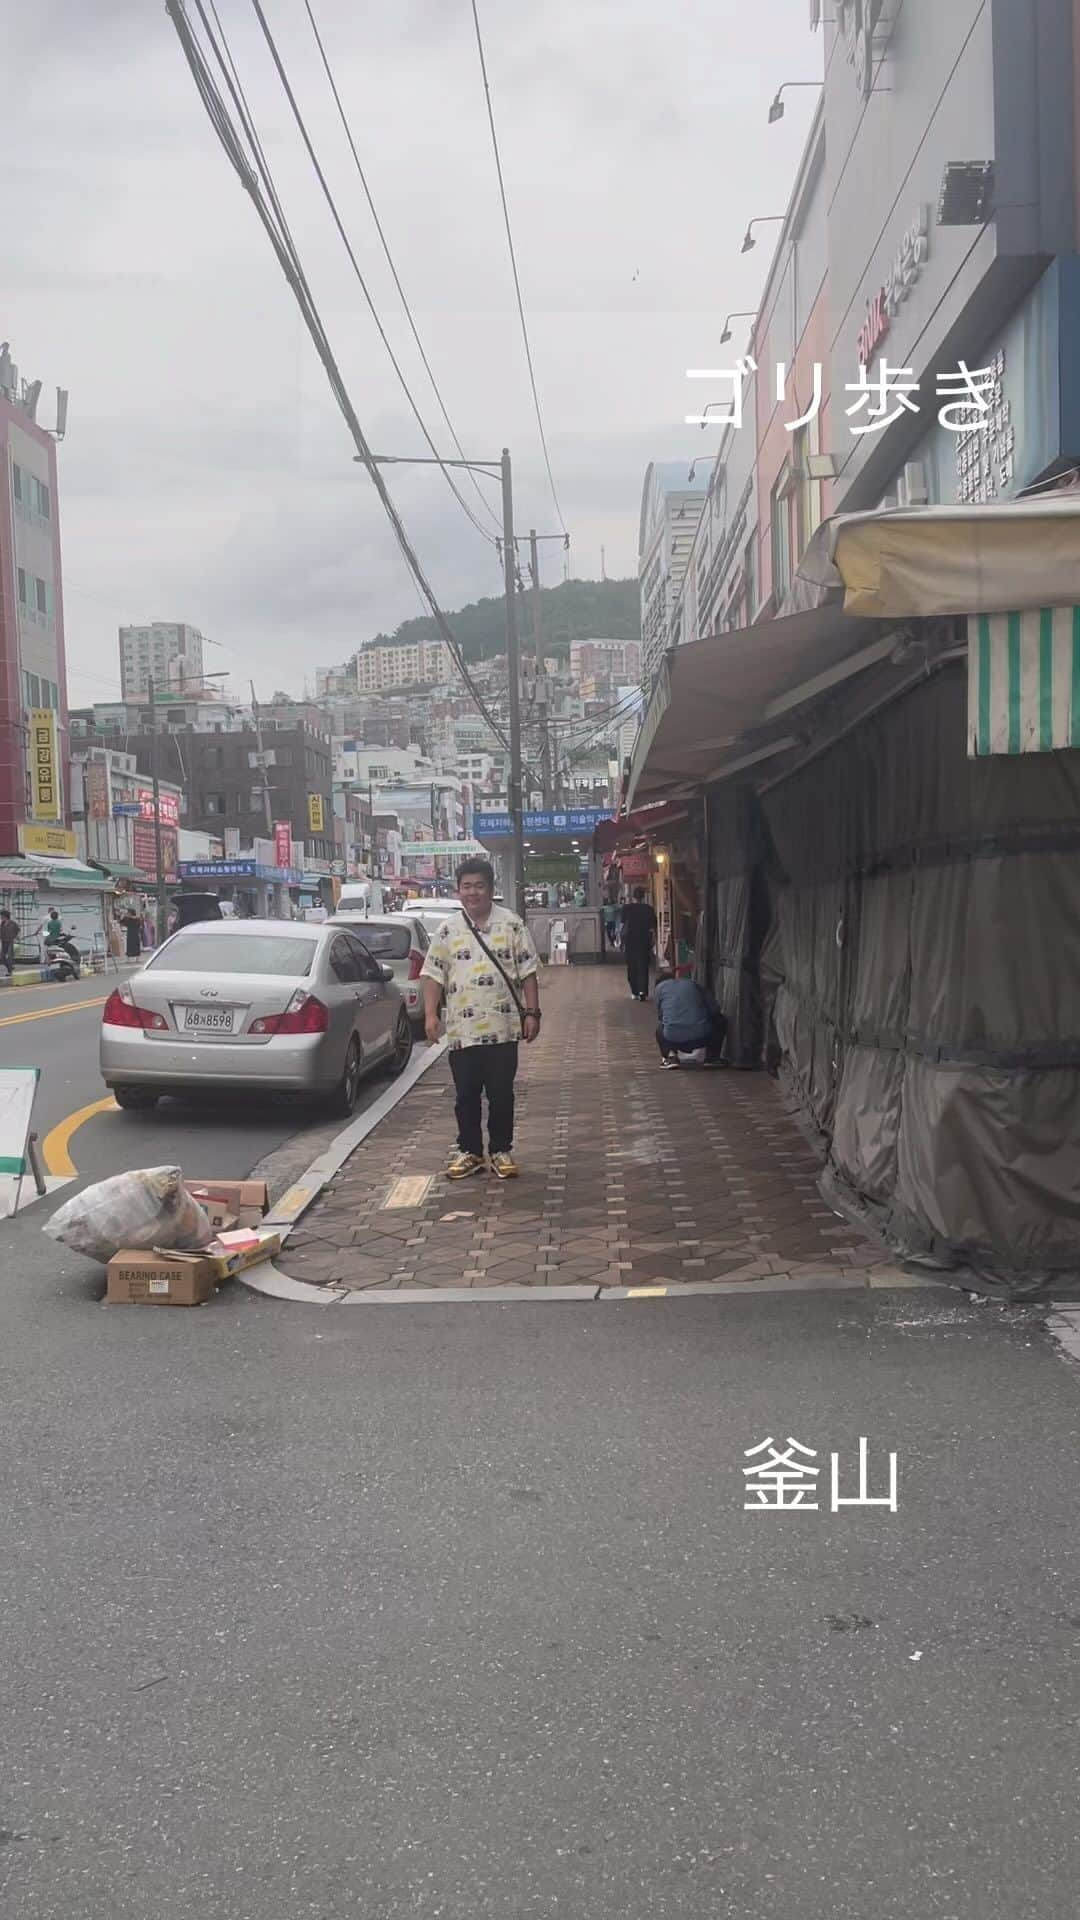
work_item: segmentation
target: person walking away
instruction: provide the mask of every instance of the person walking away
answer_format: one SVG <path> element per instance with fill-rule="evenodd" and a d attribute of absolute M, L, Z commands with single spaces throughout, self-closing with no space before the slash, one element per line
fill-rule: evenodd
<path fill-rule="evenodd" d="M 440 1002 L 445 1003 L 445 1026 L 456 1093 L 457 1147 L 447 1167 L 448 1178 L 462 1180 L 483 1171 L 482 1098 L 486 1095 L 491 1170 L 502 1180 L 517 1176 L 518 1167 L 513 1157 L 514 1089 L 520 1039 L 531 1045 L 539 1036 L 538 956 L 526 926 L 516 914 L 494 903 L 494 868 L 480 857 L 464 861 L 455 876 L 462 913 L 450 915 L 436 931 L 423 965 L 426 1035 L 433 1044 L 440 1036 Z"/>
<path fill-rule="evenodd" d="M 632 901 L 624 906 L 622 913 L 622 943 L 626 957 L 627 975 L 631 993 L 635 1000 L 647 1001 L 649 992 L 650 964 L 657 937 L 657 919 L 654 909 L 646 902 L 645 889 L 638 887 L 634 889 Z"/>
<path fill-rule="evenodd" d="M 133 908 L 129 908 L 122 919 L 126 940 L 126 957 L 130 960 L 140 958 L 142 949 L 142 924 L 138 912 Z"/>
<path fill-rule="evenodd" d="M 708 1061 L 719 1059 L 726 1031 L 726 1021 L 711 995 L 691 979 L 678 978 L 666 971 L 658 981 L 655 994 L 658 1021 L 656 1035 L 663 1069 L 679 1068 L 679 1054 L 705 1049 Z"/>
<path fill-rule="evenodd" d="M 13 953 L 19 933 L 19 926 L 7 909 L 2 909 L 0 913 L 0 963 L 6 968 L 9 978 L 13 977 Z"/>

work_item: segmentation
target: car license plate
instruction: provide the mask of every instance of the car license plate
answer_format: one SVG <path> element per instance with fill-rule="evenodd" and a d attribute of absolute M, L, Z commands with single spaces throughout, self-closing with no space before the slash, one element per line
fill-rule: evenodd
<path fill-rule="evenodd" d="M 185 1032 L 211 1034 L 230 1034 L 234 1031 L 235 1009 L 229 1008 L 208 1008 L 189 1006 L 184 1009 L 183 1028 Z"/>

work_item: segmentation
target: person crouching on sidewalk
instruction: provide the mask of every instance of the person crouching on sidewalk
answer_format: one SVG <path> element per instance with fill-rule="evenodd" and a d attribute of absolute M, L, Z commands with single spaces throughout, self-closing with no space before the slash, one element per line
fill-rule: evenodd
<path fill-rule="evenodd" d="M 490 1167 L 502 1179 L 517 1177 L 518 1167 L 513 1157 L 514 1093 L 519 1041 L 534 1042 L 540 1033 L 537 954 L 527 928 L 517 915 L 494 903 L 494 871 L 488 860 L 467 859 L 457 871 L 457 889 L 462 911 L 447 918 L 434 935 L 423 966 L 426 1036 L 433 1043 L 440 1034 L 440 1002 L 445 1001 L 445 1023 L 456 1096 L 458 1146 L 446 1170 L 450 1179 L 464 1179 L 483 1171 L 482 1096 L 487 1093 Z"/>
<path fill-rule="evenodd" d="M 687 1054 L 705 1049 L 707 1062 L 714 1063 L 719 1060 L 726 1032 L 726 1020 L 709 994 L 691 979 L 676 978 L 668 970 L 658 981 L 655 992 L 658 1020 L 656 1038 L 662 1056 L 661 1067 L 671 1069 L 679 1067 L 679 1053 Z"/>

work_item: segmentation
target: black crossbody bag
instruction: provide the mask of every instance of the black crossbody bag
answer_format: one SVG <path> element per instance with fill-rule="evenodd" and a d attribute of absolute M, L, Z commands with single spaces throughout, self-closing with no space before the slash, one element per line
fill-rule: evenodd
<path fill-rule="evenodd" d="M 518 1013 L 522 1036 L 524 1036 L 526 1010 L 516 988 L 499 959 L 491 950 L 477 926 L 462 907 L 462 916 L 470 930 L 491 962 L 496 968 L 505 982 Z"/>

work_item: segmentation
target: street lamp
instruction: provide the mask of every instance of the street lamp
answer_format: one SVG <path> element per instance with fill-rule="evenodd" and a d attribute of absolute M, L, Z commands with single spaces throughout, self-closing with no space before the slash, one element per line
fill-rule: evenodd
<path fill-rule="evenodd" d="M 732 337 L 730 322 L 735 319 L 747 317 L 757 319 L 757 310 L 742 310 L 727 315 L 724 323 L 724 327 L 720 337 L 721 344 L 726 344 Z"/>
<path fill-rule="evenodd" d="M 778 90 L 769 108 L 768 115 L 768 121 L 770 125 L 774 124 L 784 117 L 785 107 L 782 96 L 785 91 L 792 88 L 805 88 L 812 87 L 819 90 L 824 86 L 824 81 L 796 81 L 782 83 Z"/>
<path fill-rule="evenodd" d="M 757 245 L 753 230 L 758 224 L 783 223 L 787 220 L 787 213 L 774 216 L 760 216 L 753 218 L 749 223 L 741 247 L 741 252 L 746 254 Z"/>

